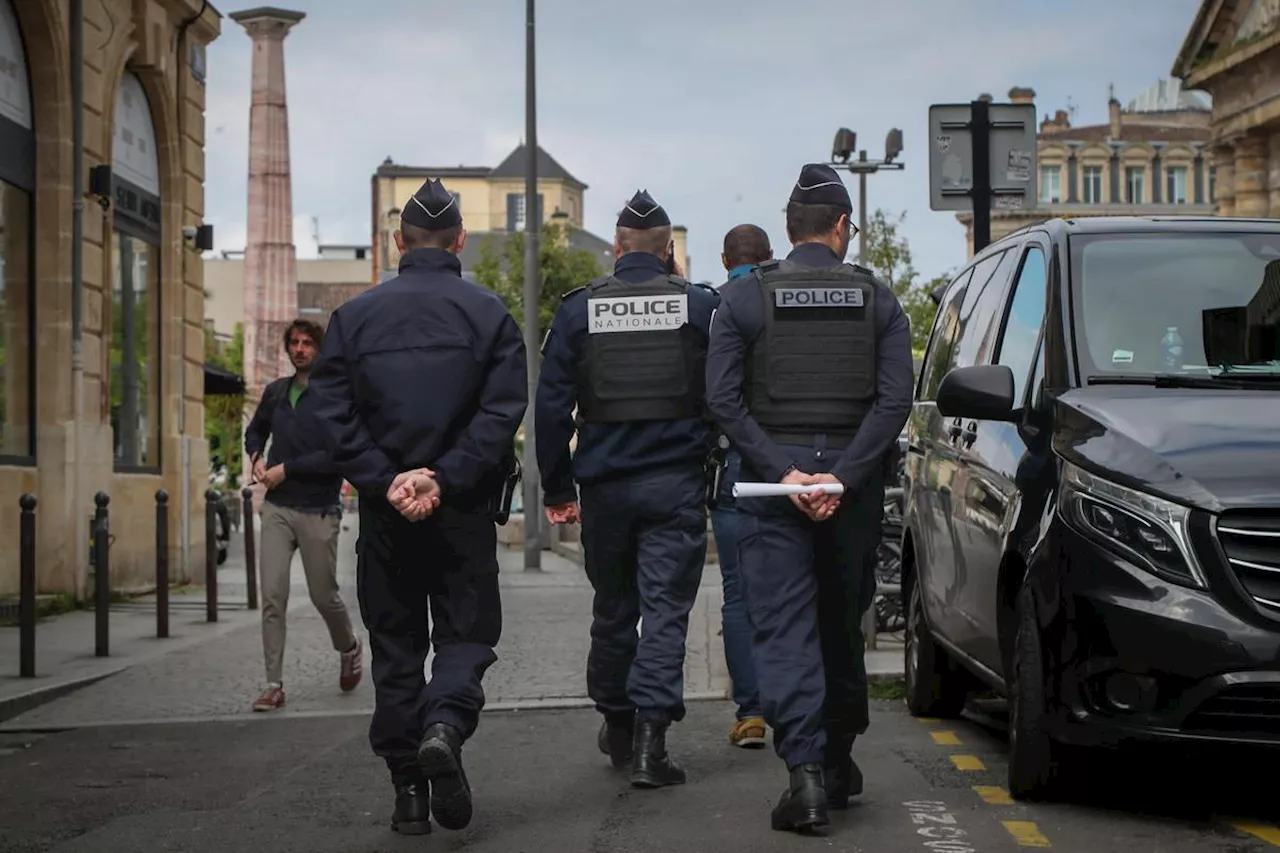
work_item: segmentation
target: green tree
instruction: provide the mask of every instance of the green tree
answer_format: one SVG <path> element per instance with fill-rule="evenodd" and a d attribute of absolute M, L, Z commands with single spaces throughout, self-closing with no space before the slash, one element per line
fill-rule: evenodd
<path fill-rule="evenodd" d="M 892 217 L 878 207 L 867 222 L 867 252 L 863 264 L 872 269 L 891 289 L 898 298 L 911 322 L 913 355 L 917 358 L 922 357 L 936 313 L 936 307 L 928 294 L 948 277 L 942 276 L 923 283 L 914 267 L 908 240 L 900 232 L 907 213 Z"/>
<path fill-rule="evenodd" d="M 567 241 L 562 225 L 548 223 L 541 228 L 538 242 L 539 268 L 541 279 L 538 339 L 548 329 L 564 294 L 587 283 L 602 274 L 601 266 L 590 252 L 572 247 Z M 479 248 L 480 259 L 474 270 L 475 282 L 497 292 L 523 330 L 524 322 L 524 234 L 519 232 L 506 236 L 488 235 Z"/>
<path fill-rule="evenodd" d="M 205 420 L 205 436 L 210 444 L 211 465 L 226 465 L 230 485 L 240 482 L 243 471 L 243 453 L 242 430 L 245 399 L 243 394 L 233 395 L 209 395 L 204 398 Z M 244 334 L 243 323 L 237 323 L 232 340 L 224 344 L 218 344 L 210 327 L 205 329 L 205 358 L 208 363 L 243 376 Z"/>

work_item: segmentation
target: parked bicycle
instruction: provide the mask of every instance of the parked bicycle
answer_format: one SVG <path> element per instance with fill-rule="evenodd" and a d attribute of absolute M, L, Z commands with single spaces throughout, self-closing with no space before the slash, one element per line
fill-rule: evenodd
<path fill-rule="evenodd" d="M 877 552 L 876 579 L 878 585 L 901 585 L 905 468 L 905 440 L 900 439 L 900 451 L 894 484 L 886 488 L 883 507 L 881 540 Z M 890 633 L 904 630 L 906 626 L 905 614 L 900 593 L 877 594 L 875 599 L 876 629 L 878 633 Z"/>

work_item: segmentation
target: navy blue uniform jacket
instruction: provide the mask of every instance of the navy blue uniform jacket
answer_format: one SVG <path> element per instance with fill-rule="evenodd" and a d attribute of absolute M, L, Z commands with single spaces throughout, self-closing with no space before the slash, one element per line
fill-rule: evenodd
<path fill-rule="evenodd" d="M 723 431 L 751 467 L 767 482 L 779 482 L 790 466 L 804 467 L 769 437 L 749 413 L 743 396 L 746 350 L 763 332 L 765 309 L 757 271 L 727 281 L 720 290 L 721 302 L 712 326 L 707 363 L 707 404 Z M 876 278 L 875 325 L 877 340 L 877 397 L 853 439 L 830 470 L 848 491 L 856 490 L 876 466 L 883 465 L 887 453 L 894 447 L 911 411 L 914 381 L 909 320 L 892 291 Z M 824 244 L 808 243 L 795 246 L 787 259 L 809 267 L 835 267 L 842 261 Z"/>
<path fill-rule="evenodd" d="M 445 250 L 422 248 L 406 252 L 399 264 L 399 275 L 351 299 L 333 313 L 310 385 L 315 412 L 326 430 L 338 469 L 361 493 L 383 498 L 397 473 L 420 467 L 434 469 L 445 502 L 452 496 L 477 494 L 478 487 L 489 488 L 505 474 L 499 466 L 509 454 L 528 403 L 526 356 L 521 330 L 497 294 L 462 278 L 459 258 Z"/>
<path fill-rule="evenodd" d="M 569 445 L 576 429 L 573 414 L 579 393 L 574 377 L 588 340 L 587 290 L 580 288 L 565 295 L 542 346 L 543 358 L 535 404 L 537 456 L 546 506 L 557 506 L 577 500 L 576 483 L 591 484 L 666 465 L 704 460 L 710 448 L 711 424 L 707 418 L 603 424 L 579 423 L 576 452 L 571 456 Z M 623 255 L 615 264 L 614 275 L 623 282 L 639 284 L 666 273 L 663 261 L 655 255 L 637 252 Z M 711 288 L 693 284 L 688 287 L 689 324 L 699 331 L 707 330 L 720 297 Z"/>

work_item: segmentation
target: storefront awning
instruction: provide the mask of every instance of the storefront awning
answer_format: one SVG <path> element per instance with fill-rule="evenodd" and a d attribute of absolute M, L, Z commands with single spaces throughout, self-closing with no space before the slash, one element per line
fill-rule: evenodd
<path fill-rule="evenodd" d="M 245 383 L 243 377 L 223 368 L 206 363 L 204 367 L 204 392 L 205 396 L 218 395 L 236 395 L 245 393 Z"/>

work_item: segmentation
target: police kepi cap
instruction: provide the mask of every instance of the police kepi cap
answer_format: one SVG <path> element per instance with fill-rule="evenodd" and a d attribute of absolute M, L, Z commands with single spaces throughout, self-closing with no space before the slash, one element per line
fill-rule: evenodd
<path fill-rule="evenodd" d="M 439 231 L 457 227 L 463 222 L 455 197 L 448 191 L 439 180 L 428 179 L 403 207 L 401 216 L 404 222 L 429 231 Z"/>
<path fill-rule="evenodd" d="M 646 190 L 639 190 L 626 204 L 618 217 L 617 226 L 635 229 L 647 229 L 665 226 L 669 226 L 671 222 L 666 212 L 649 194 Z"/>
<path fill-rule="evenodd" d="M 811 163 L 803 167 L 790 197 L 790 201 L 802 205 L 830 205 L 848 213 L 852 213 L 852 203 L 848 192 L 842 180 L 833 168 L 825 164 Z"/>

